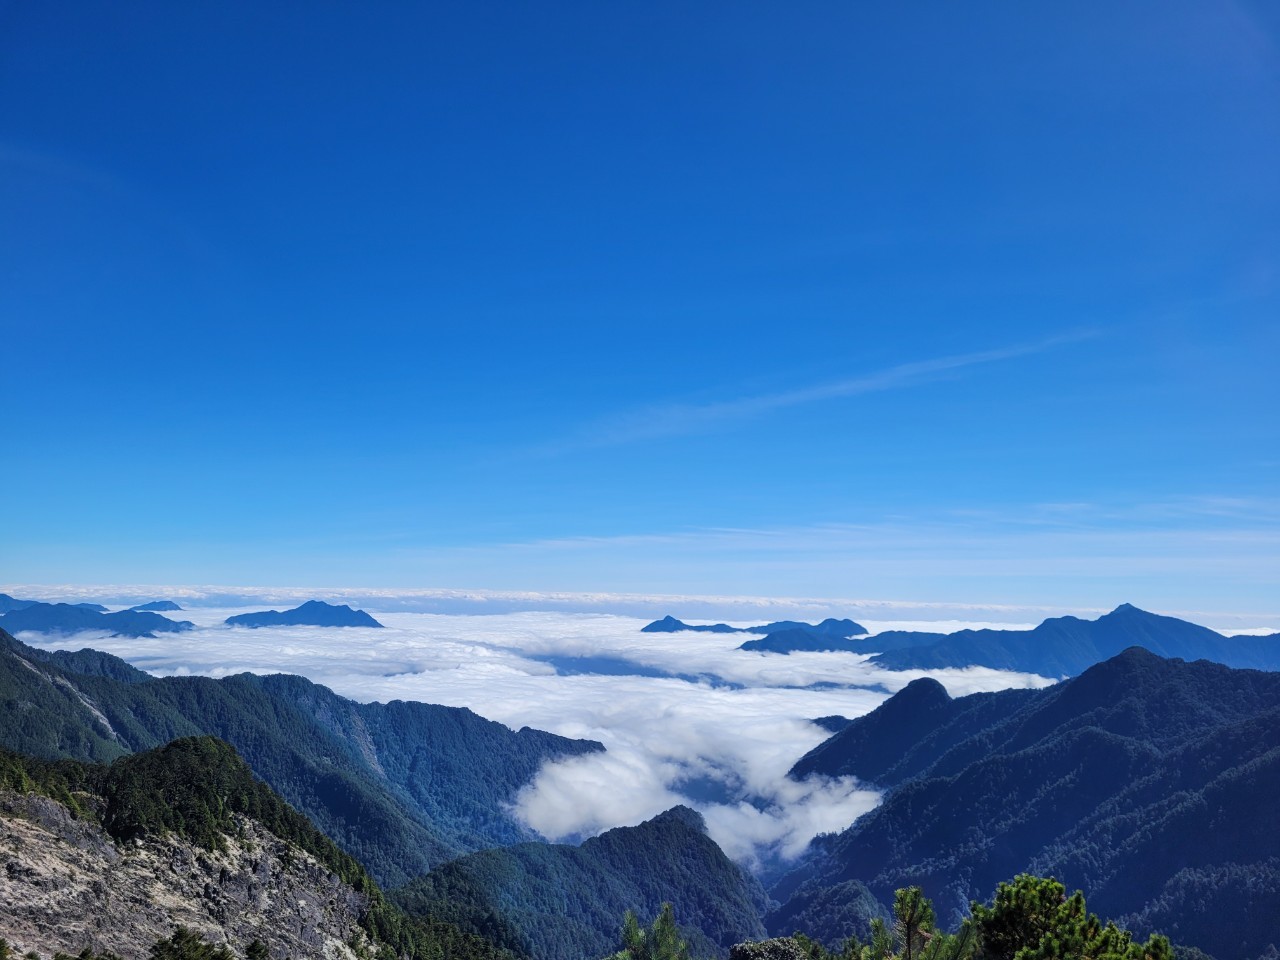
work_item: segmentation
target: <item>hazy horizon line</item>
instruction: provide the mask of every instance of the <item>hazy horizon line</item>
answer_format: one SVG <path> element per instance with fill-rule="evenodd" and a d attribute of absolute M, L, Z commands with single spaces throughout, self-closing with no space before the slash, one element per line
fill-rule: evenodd
<path fill-rule="evenodd" d="M 1115 606 L 1042 603 L 973 602 L 874 598 L 821 597 L 573 590 L 526 590 L 455 587 L 383 587 L 320 585 L 294 586 L 136 583 L 124 584 L 86 583 L 37 584 L 0 583 L 0 592 L 22 599 L 38 599 L 46 602 L 85 601 L 111 601 L 125 606 L 157 599 L 185 600 L 199 606 L 292 602 L 313 599 L 365 602 L 390 601 L 408 612 L 434 612 L 466 615 L 468 610 L 410 610 L 407 604 L 433 602 L 450 606 L 491 605 L 501 609 L 475 610 L 472 615 L 543 611 L 635 615 L 638 607 L 653 608 L 655 619 L 669 614 L 683 620 L 734 619 L 733 610 L 745 616 L 794 613 L 829 614 L 844 611 L 875 620 L 871 614 L 914 613 L 934 614 L 936 619 L 955 619 L 954 614 L 1034 615 L 1038 616 L 1101 615 L 1110 612 Z M 1182 609 L 1162 609 L 1149 611 L 1181 618 L 1230 618 L 1280 621 L 1280 613 L 1242 613 L 1238 611 Z"/>

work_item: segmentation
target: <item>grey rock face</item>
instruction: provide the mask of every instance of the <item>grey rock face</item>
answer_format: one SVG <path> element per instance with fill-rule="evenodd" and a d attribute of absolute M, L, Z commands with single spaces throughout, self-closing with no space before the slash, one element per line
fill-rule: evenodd
<path fill-rule="evenodd" d="M 172 837 L 152 838 L 122 850 L 94 824 L 75 819 L 66 808 L 46 798 L 0 790 L 0 933 L 20 955 L 32 949 L 44 957 L 60 950 L 73 955 L 90 946 L 95 952 L 110 950 L 129 960 L 146 958 L 151 945 L 183 925 L 242 956 L 250 941 L 260 938 L 276 958 L 352 960 L 372 944 L 357 923 L 367 901 L 312 858 L 248 820 L 239 821 L 239 836 L 227 836 L 227 853 L 209 852 Z"/>
<path fill-rule="evenodd" d="M 761 941 L 740 943 L 730 948 L 729 960 L 806 960 L 806 955 L 797 942 L 789 936 Z"/>

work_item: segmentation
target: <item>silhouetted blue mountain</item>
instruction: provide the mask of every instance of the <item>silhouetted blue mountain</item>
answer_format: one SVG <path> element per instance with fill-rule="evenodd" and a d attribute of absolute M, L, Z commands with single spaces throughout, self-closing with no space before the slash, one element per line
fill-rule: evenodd
<path fill-rule="evenodd" d="M 133 606 L 128 609 L 136 611 L 169 612 L 181 611 L 183 608 L 175 602 L 167 600 L 158 600 Z"/>
<path fill-rule="evenodd" d="M 1136 646 L 1054 687 L 952 698 L 933 680 L 918 680 L 802 758 L 792 776 L 851 774 L 889 791 L 881 805 L 840 834 L 818 839 L 810 860 L 785 878 L 772 891 L 783 904 L 768 920 L 772 930 L 788 932 L 802 915 L 815 935 L 834 940 L 847 931 L 849 883 L 864 885 L 881 903 L 891 902 L 895 888 L 918 883 L 936 900 L 940 918 L 953 922 L 1000 879 L 1025 872 L 1056 876 L 1069 887 L 1089 890 L 1091 907 L 1137 931 L 1157 930 L 1224 960 L 1255 957 L 1280 937 L 1280 832 L 1274 829 L 1275 796 L 1280 795 L 1280 674 L 1165 659 Z"/>
<path fill-rule="evenodd" d="M 871 660 L 888 669 L 936 669 L 977 665 L 1054 677 L 1071 676 L 1136 644 L 1166 658 L 1208 659 L 1234 667 L 1273 670 L 1280 669 L 1280 641 L 1275 637 L 1226 637 L 1208 628 L 1172 617 L 1153 614 L 1125 603 L 1093 622 L 1069 616 L 1049 619 L 1030 631 L 994 630 L 965 630 L 950 634 L 885 632 L 858 642 L 862 651 L 878 651 Z"/>
<path fill-rule="evenodd" d="M 773 634 L 785 631 L 800 630 L 817 635 L 841 638 L 845 638 L 867 633 L 865 628 L 850 619 L 827 618 L 818 624 L 796 621 L 778 621 L 756 627 L 745 628 L 744 632 Z"/>
<path fill-rule="evenodd" d="M 730 633 L 744 632 L 740 629 L 722 623 L 713 625 L 689 625 L 668 615 L 661 619 L 651 623 L 642 628 L 640 632 L 663 633 L 670 633 L 687 631 L 694 632 Z"/>
<path fill-rule="evenodd" d="M 6 594 L 0 593 L 0 615 L 16 610 L 24 609 L 33 605 L 40 601 L 18 599 Z"/>
<path fill-rule="evenodd" d="M 853 721 L 848 718 L 838 715 L 832 715 L 816 718 L 812 718 L 810 722 L 815 724 L 831 733 L 837 733 L 846 728 Z"/>
<path fill-rule="evenodd" d="M 15 596 L 7 594 L 0 594 L 0 613 L 8 613 L 12 611 L 20 611 L 44 602 L 44 600 L 20 600 Z M 105 613 L 109 610 L 100 603 L 89 603 L 69 603 L 67 607 L 76 607 L 97 613 Z M 148 604 L 141 607 L 130 607 L 136 611 L 180 611 L 181 607 L 175 604 L 170 607 L 155 607 L 155 605 Z"/>
<path fill-rule="evenodd" d="M 295 608 L 281 612 L 273 610 L 244 614 L 231 617 L 225 621 L 228 625 L 248 627 L 287 626 L 355 627 L 380 627 L 384 626 L 363 610 L 354 610 L 348 605 L 332 605 L 322 601 L 310 600 Z"/>
<path fill-rule="evenodd" d="M 0 615 L 11 611 L 24 609 L 43 602 L 42 601 L 18 599 L 8 595 L 0 593 Z M 68 605 L 97 612 L 107 612 L 108 608 L 100 604 L 88 602 L 81 602 Z"/>
<path fill-rule="evenodd" d="M 621 916 L 630 908 L 647 922 L 669 901 L 695 956 L 725 956 L 730 945 L 765 935 L 760 918 L 767 900 L 758 883 L 730 860 L 706 834 L 701 814 L 681 805 L 639 825 L 610 830 L 577 846 L 533 843 L 475 853 L 445 865 L 391 895 L 409 915 L 430 915 L 456 924 L 464 930 L 484 933 L 499 943 L 541 960 L 577 960 L 608 955 L 617 948 Z"/>
<path fill-rule="evenodd" d="M 745 641 L 737 649 L 786 654 L 803 651 L 816 652 L 858 652 L 857 646 L 851 641 L 842 636 L 829 633 L 821 633 L 812 628 L 790 628 L 772 632 L 762 638 Z"/>
<path fill-rule="evenodd" d="M 151 678 L 115 657 L 94 651 L 45 654 L 0 631 L 0 746 L 33 756 L 99 761 L 158 746 L 178 737 L 210 734 L 231 743 L 261 778 L 314 820 L 332 838 L 388 882 L 400 883 L 458 855 L 493 845 L 528 840 L 531 835 L 506 812 L 515 793 L 533 778 L 544 761 L 603 750 L 598 742 L 573 740 L 526 728 L 516 732 L 464 709 L 405 702 L 358 704 L 297 676 L 243 674 L 216 680 L 200 677 Z"/>
<path fill-rule="evenodd" d="M 669 615 L 642 628 L 642 632 L 667 633 L 686 631 L 692 632 L 772 634 L 804 632 L 807 636 L 841 639 L 866 633 L 866 629 L 852 620 L 828 618 L 816 625 L 797 621 L 778 621 L 757 626 L 743 627 L 733 627 L 722 623 L 711 625 L 689 625 Z M 743 649 L 766 649 L 743 644 Z M 795 649 L 815 649 L 810 647 L 796 647 Z"/>
<path fill-rule="evenodd" d="M 192 629 L 193 624 L 186 621 L 174 621 L 155 613 L 127 610 L 114 613 L 100 613 L 86 606 L 61 603 L 54 604 L 34 602 L 0 616 L 0 627 L 10 632 L 33 631 L 48 633 L 72 633 L 89 630 L 107 631 L 116 636 L 154 638 L 157 633 L 171 633 Z"/>

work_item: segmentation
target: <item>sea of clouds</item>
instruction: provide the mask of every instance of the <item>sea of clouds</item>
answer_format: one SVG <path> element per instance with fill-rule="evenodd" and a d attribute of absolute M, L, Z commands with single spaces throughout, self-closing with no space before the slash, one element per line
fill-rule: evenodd
<path fill-rule="evenodd" d="M 842 829 L 879 802 L 878 793 L 850 778 L 796 783 L 785 776 L 796 760 L 828 736 L 812 718 L 863 715 L 918 676 L 934 675 L 953 695 L 1050 683 L 1044 678 L 985 669 L 888 672 L 851 653 L 766 654 L 735 649 L 750 635 L 683 632 L 670 635 L 640 632 L 648 617 L 552 610 L 475 614 L 405 612 L 401 602 L 366 607 L 386 628 L 232 628 L 222 624 L 227 617 L 265 606 L 235 604 L 194 606 L 171 616 L 195 622 L 193 631 L 146 640 L 83 634 L 71 638 L 24 634 L 22 640 L 48 648 L 92 646 L 115 654 L 156 675 L 199 674 L 217 677 L 242 672 L 299 674 L 358 701 L 413 700 L 464 707 L 516 729 L 524 725 L 603 743 L 608 752 L 548 764 L 514 800 L 514 815 L 549 840 L 576 840 L 616 826 L 635 824 L 681 802 L 701 810 L 713 838 L 735 859 L 758 867 L 796 857 L 816 834 Z M 946 630 L 993 624 L 988 621 L 902 619 L 862 622 L 872 631 L 910 626 Z"/>

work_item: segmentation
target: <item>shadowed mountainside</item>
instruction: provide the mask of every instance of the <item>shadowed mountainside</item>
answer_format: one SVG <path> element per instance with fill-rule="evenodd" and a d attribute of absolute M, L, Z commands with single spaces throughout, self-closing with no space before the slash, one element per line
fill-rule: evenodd
<path fill-rule="evenodd" d="M 0 631 L 0 746 L 41 757 L 102 761 L 163 744 L 178 737 L 209 734 L 231 742 L 255 771 L 386 883 L 402 883 L 461 853 L 531 838 L 507 812 L 506 805 L 546 760 L 602 750 L 597 742 L 571 740 L 528 728 L 516 732 L 464 709 L 405 702 L 358 704 L 297 676 L 243 674 L 216 680 L 200 677 L 152 678 L 109 655 L 93 651 L 52 654 L 32 649 Z"/>
<path fill-rule="evenodd" d="M 919 883 L 936 899 L 940 917 L 952 921 L 1001 879 L 1026 871 L 1055 876 L 1071 888 L 1087 888 L 1098 911 L 1140 931 L 1159 930 L 1224 960 L 1254 957 L 1280 938 L 1280 833 L 1270 828 L 1280 779 L 1280 674 L 1164 659 L 1140 648 L 1133 648 L 1054 687 L 951 698 L 935 680 L 917 680 L 869 714 L 854 721 L 796 763 L 792 777 L 853 775 L 890 790 L 883 803 L 842 833 L 817 840 L 812 858 L 777 884 L 771 893 L 783 903 L 768 920 L 771 930 L 788 933 L 799 921 L 823 939 L 838 940 L 860 919 L 848 915 L 847 903 L 865 890 L 887 904 L 898 887 Z"/>
<path fill-rule="evenodd" d="M 758 883 L 734 863 L 706 835 L 702 816 L 687 807 L 676 807 L 638 826 L 612 829 L 577 846 L 534 843 L 479 852 L 451 862 L 391 895 L 408 913 L 438 916 L 543 960 L 567 960 L 608 954 L 616 947 L 621 918 L 627 909 L 651 919 L 669 901 L 695 956 L 724 956 L 732 944 L 765 935 L 760 918 L 766 899 Z"/>

